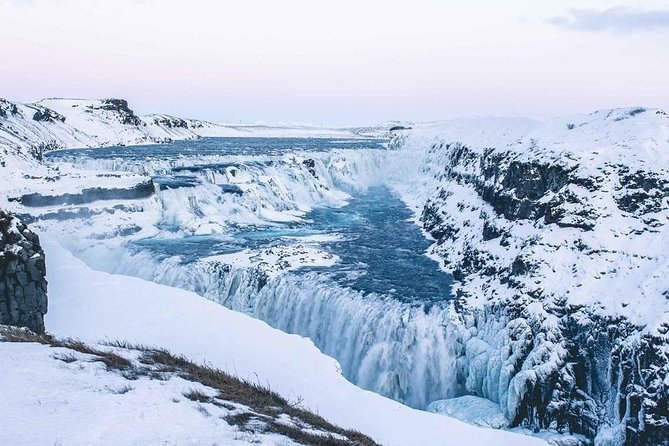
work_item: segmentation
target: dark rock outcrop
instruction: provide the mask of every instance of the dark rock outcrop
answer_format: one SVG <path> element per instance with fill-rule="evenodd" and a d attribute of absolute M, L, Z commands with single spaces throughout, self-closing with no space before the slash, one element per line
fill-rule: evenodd
<path fill-rule="evenodd" d="M 170 116 L 164 116 L 154 116 L 153 121 L 156 125 L 164 127 L 171 129 L 175 128 L 176 129 L 186 129 L 190 128 L 189 122 L 184 119 Z"/>
<path fill-rule="evenodd" d="M 26 194 L 19 197 L 8 199 L 12 201 L 18 202 L 25 206 L 31 207 L 35 207 L 59 205 L 79 205 L 89 203 L 100 200 L 133 199 L 145 198 L 151 196 L 155 191 L 155 187 L 153 181 L 149 179 L 129 188 L 108 188 L 98 187 L 82 189 L 80 193 L 67 193 L 59 195 L 44 195 L 37 193 Z"/>
<path fill-rule="evenodd" d="M 43 122 L 54 122 L 56 121 L 65 122 L 66 118 L 54 111 L 46 108 L 41 107 L 37 109 L 32 118 L 34 121 Z"/>
<path fill-rule="evenodd" d="M 389 132 L 392 132 L 404 130 L 410 130 L 413 128 L 400 125 L 397 125 L 390 128 L 389 127 Z"/>
<path fill-rule="evenodd" d="M 637 215 L 660 212 L 663 207 L 663 202 L 665 198 L 669 197 L 669 181 L 663 180 L 657 174 L 642 171 L 630 172 L 626 166 L 619 166 L 620 186 L 618 190 L 620 194 L 616 199 L 617 205 L 621 210 Z"/>
<path fill-rule="evenodd" d="M 306 159 L 302 161 L 302 163 L 308 170 L 312 176 L 317 178 L 317 175 L 315 169 L 315 161 L 312 159 Z"/>
<path fill-rule="evenodd" d="M 0 118 L 7 118 L 9 115 L 14 116 L 20 113 L 16 104 L 10 102 L 4 99 L 0 99 Z"/>
<path fill-rule="evenodd" d="M 99 109 L 116 112 L 119 116 L 119 119 L 122 124 L 138 126 L 144 125 L 143 121 L 135 114 L 133 110 L 129 108 L 127 100 L 122 99 L 103 99 Z"/>
<path fill-rule="evenodd" d="M 31 231 L 14 215 L 0 211 L 0 324 L 7 325 L 26 327 L 38 333 L 44 333 L 44 315 L 47 311 L 47 288 L 45 256 L 37 235 Z"/>

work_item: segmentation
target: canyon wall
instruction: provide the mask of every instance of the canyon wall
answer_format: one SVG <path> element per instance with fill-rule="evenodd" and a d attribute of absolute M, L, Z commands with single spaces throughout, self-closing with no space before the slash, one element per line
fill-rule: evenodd
<path fill-rule="evenodd" d="M 26 327 L 38 333 L 44 333 L 44 315 L 47 311 L 47 289 L 45 257 L 37 235 L 31 231 L 17 218 L 10 214 L 0 211 L 0 324 L 13 326 Z"/>

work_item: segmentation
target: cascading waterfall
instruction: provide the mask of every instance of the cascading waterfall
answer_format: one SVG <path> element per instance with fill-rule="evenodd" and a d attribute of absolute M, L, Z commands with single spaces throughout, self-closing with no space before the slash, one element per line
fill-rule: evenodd
<path fill-rule="evenodd" d="M 243 312 L 283 331 L 310 338 L 320 350 L 338 360 L 345 377 L 357 385 L 417 408 L 424 408 L 432 401 L 457 396 L 456 348 L 457 336 L 452 333 L 448 309 L 433 305 L 428 309 L 423 306 L 404 303 L 342 287 L 332 280 L 321 278 L 315 272 L 281 274 L 270 278 L 257 268 L 236 268 L 214 262 L 198 262 L 183 264 L 173 259 L 157 262 L 145 253 L 130 254 L 126 252 L 109 255 L 117 261 L 113 272 L 131 274 L 166 285 L 190 290 L 233 310 Z M 97 253 L 79 253 L 87 258 L 105 262 Z"/>
<path fill-rule="evenodd" d="M 233 310 L 240 311 L 265 321 L 276 328 L 310 338 L 318 348 L 339 361 L 344 375 L 359 386 L 418 408 L 424 408 L 432 401 L 457 396 L 457 376 L 455 354 L 457 337 L 450 334 L 448 305 L 409 303 L 372 293 L 366 294 L 340 284 L 315 272 L 292 272 L 269 276 L 257 267 L 236 267 L 211 261 L 184 262 L 175 257 L 157 258 L 144 251 L 130 250 L 121 242 L 110 241 L 84 246 L 71 240 L 65 243 L 93 267 L 115 273 L 134 275 L 163 284 L 192 290 Z M 189 231 L 204 227 L 219 231 L 223 221 L 262 223 L 264 209 L 274 212 L 293 210 L 304 212 L 318 206 L 341 206 L 350 194 L 382 181 L 382 171 L 388 152 L 381 150 L 335 150 L 327 152 L 282 155 L 262 163 L 243 157 L 210 157 L 202 161 L 210 165 L 189 171 L 202 182 L 199 186 L 161 191 L 156 198 L 159 214 L 157 226 Z M 190 165 L 187 159 L 154 161 L 87 159 L 81 162 L 88 167 L 161 174 L 175 167 Z M 229 182 L 246 184 L 245 192 L 239 196 L 222 192 L 216 185 Z M 306 169 L 303 159 L 313 160 Z M 197 201 L 197 210 L 192 207 L 191 201 Z"/>
<path fill-rule="evenodd" d="M 279 139 L 236 152 L 222 150 L 211 140 L 211 150 L 201 154 L 195 141 L 187 151 L 155 149 L 114 149 L 124 156 L 66 160 L 78 166 L 144 173 L 166 187 L 151 198 L 110 206 L 110 201 L 64 212 L 65 221 L 51 227 L 57 235 L 77 233 L 77 239 L 59 238 L 92 266 L 192 290 L 212 300 L 264 320 L 282 330 L 307 336 L 322 350 L 340 361 L 343 373 L 354 383 L 417 407 L 444 398 L 466 394 L 495 402 L 510 425 L 573 432 L 585 438 L 564 440 L 605 445 L 666 443 L 667 391 L 666 322 L 653 310 L 665 301 L 667 285 L 657 268 L 666 256 L 661 248 L 662 230 L 656 217 L 666 211 L 661 191 L 667 188 L 665 174 L 631 155 L 635 146 L 656 161 L 654 142 L 666 134 L 665 112 L 638 109 L 585 115 L 577 130 L 563 121 L 473 120 L 457 121 L 411 133 L 400 150 L 391 150 L 300 142 L 307 150 L 295 150 L 294 142 Z M 349 225 L 377 230 L 353 235 L 363 255 L 345 257 L 346 231 L 308 227 L 311 216 L 332 216 L 322 210 L 356 202 L 356 193 L 384 185 L 413 211 L 413 219 L 436 239 L 430 255 L 458 273 L 457 302 L 447 302 L 452 294 L 430 284 L 404 253 L 427 250 L 417 243 L 392 244 L 400 237 L 392 229 L 411 217 L 395 213 L 391 220 L 351 219 Z M 316 233 L 320 239 L 299 253 L 293 248 Z M 642 308 L 628 303 L 635 292 L 650 303 Z M 368 272 L 379 270 L 396 281 L 384 282 Z M 182 250 L 149 245 L 175 242 Z M 389 209 L 370 206 L 371 214 L 383 214 Z M 379 254 L 378 245 L 395 250 Z M 591 156 L 606 147 L 606 156 Z M 336 243 L 322 240 L 342 236 Z M 413 296 L 413 289 L 428 292 Z M 313 262 L 300 262 L 299 254 Z"/>
<path fill-rule="evenodd" d="M 343 288 L 318 278 L 314 273 L 299 275 L 281 275 L 271 279 L 258 290 L 257 280 L 247 271 L 233 271 L 223 276 L 217 287 L 208 291 L 205 295 L 229 308 L 252 315 L 284 331 L 308 337 L 325 353 L 340 361 L 344 375 L 356 384 L 415 407 L 423 408 L 432 401 L 454 396 L 456 390 L 454 348 L 448 334 L 448 312 L 435 306 L 429 310 L 371 296 L 365 296 L 354 290 Z"/>

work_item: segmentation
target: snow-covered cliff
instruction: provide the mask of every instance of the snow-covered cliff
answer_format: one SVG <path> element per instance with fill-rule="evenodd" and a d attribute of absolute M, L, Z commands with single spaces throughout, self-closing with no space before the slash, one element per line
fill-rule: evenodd
<path fill-rule="evenodd" d="M 44 332 L 44 315 L 47 311 L 47 288 L 45 258 L 38 236 L 30 230 L 15 216 L 0 210 L 0 324 L 26 327 L 38 333 Z"/>
<path fill-rule="evenodd" d="M 462 391 L 498 402 L 512 425 L 561 429 L 586 435 L 598 444 L 659 445 L 668 442 L 669 366 L 669 256 L 669 117 L 661 110 L 636 108 L 607 111 L 546 121 L 485 119 L 453 121 L 416 130 L 394 142 L 399 148 L 389 175 L 406 200 L 413 204 L 423 228 L 437 240 L 430 251 L 455 276 L 458 300 L 454 306 L 461 335 L 458 369 Z"/>

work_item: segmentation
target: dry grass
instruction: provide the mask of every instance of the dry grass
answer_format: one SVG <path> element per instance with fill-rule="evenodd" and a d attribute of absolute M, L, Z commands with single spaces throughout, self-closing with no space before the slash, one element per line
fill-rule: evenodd
<path fill-rule="evenodd" d="M 191 389 L 191 390 L 183 394 L 185 397 L 192 401 L 195 401 L 203 403 L 207 403 L 212 401 L 212 398 L 203 392 L 199 390 L 195 389 Z"/>
<path fill-rule="evenodd" d="M 117 388 L 112 388 L 110 389 L 111 393 L 119 395 L 123 395 L 135 389 L 133 387 L 128 385 L 124 385 Z"/>
<path fill-rule="evenodd" d="M 80 358 L 73 352 L 70 353 L 54 355 L 53 358 L 62 361 L 66 363 L 72 363 L 78 361 Z"/>
<path fill-rule="evenodd" d="M 317 414 L 295 406 L 270 389 L 248 381 L 243 380 L 211 367 L 193 363 L 183 356 L 175 355 L 164 349 L 144 349 L 140 362 L 156 367 L 165 372 L 175 373 L 187 380 L 197 382 L 219 391 L 219 398 L 247 406 L 259 415 L 265 415 L 260 417 L 247 412 L 231 416 L 226 419 L 229 423 L 245 428 L 254 418 L 265 423 L 268 431 L 284 435 L 301 444 L 319 446 L 373 446 L 378 445 L 372 439 L 359 432 L 341 428 L 332 424 Z M 298 428 L 274 422 L 274 418 L 281 413 L 287 414 L 294 420 L 315 429 L 339 435 L 348 440 L 308 433 Z M 197 391 L 192 391 L 186 397 L 197 401 L 212 400 L 209 396 Z"/>
<path fill-rule="evenodd" d="M 0 334 L 6 341 L 13 342 L 32 342 L 57 347 L 66 348 L 81 353 L 91 355 L 93 361 L 104 363 L 108 370 L 128 371 L 132 370 L 132 362 L 125 358 L 112 352 L 105 351 L 94 348 L 80 341 L 72 339 L 59 339 L 47 334 L 37 334 L 26 329 L 16 328 L 3 328 Z M 70 353 L 56 358 L 65 362 L 73 362 L 78 359 Z"/>

